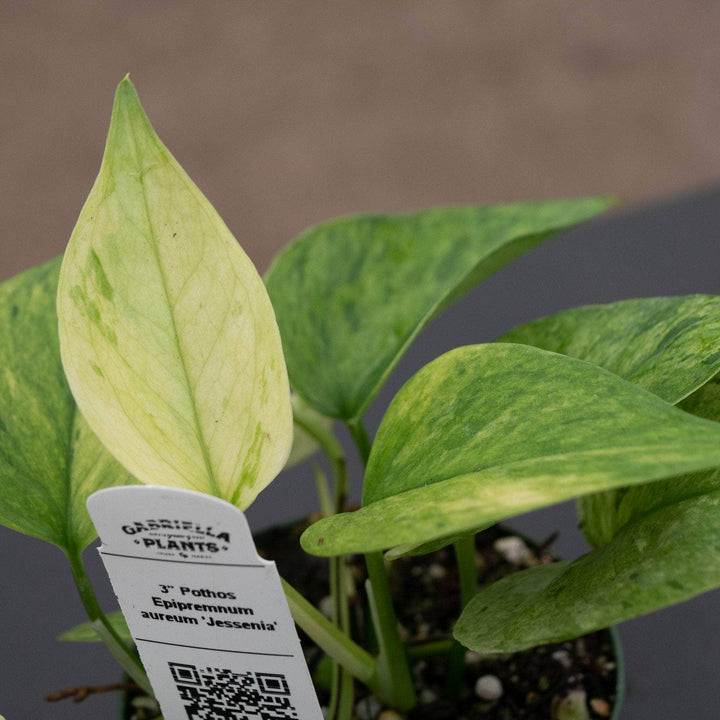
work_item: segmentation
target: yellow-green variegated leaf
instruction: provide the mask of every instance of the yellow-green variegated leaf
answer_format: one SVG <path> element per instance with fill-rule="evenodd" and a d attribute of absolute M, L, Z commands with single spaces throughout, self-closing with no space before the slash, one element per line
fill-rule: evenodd
<path fill-rule="evenodd" d="M 414 546 L 462 534 L 522 512 L 600 490 L 648 482 L 720 465 L 720 424 L 685 413 L 648 392 L 595 365 L 526 345 L 498 344 L 462 347 L 443 355 L 418 372 L 395 397 L 381 423 L 368 463 L 361 510 L 325 518 L 311 526 L 301 538 L 305 550 L 322 555 L 377 551 L 401 545 Z"/>
<path fill-rule="evenodd" d="M 606 546 L 591 551 L 575 561 L 539 566 L 511 575 L 481 591 L 466 607 L 455 628 L 455 636 L 466 646 L 479 652 L 512 652 L 545 643 L 562 641 L 690 598 L 720 585 L 720 489 L 658 509 L 621 529 Z"/>
<path fill-rule="evenodd" d="M 720 531 L 720 471 L 717 467 L 585 496 L 579 504 L 584 533 L 597 548 L 572 563 L 558 563 L 526 570 L 506 578 L 482 591 L 466 608 L 456 626 L 455 635 L 465 645 L 480 652 L 510 652 L 545 643 L 565 640 L 687 599 L 720 586 L 720 554 L 716 540 Z M 516 329 L 503 338 L 526 342 L 596 362 L 669 400 L 693 415 L 715 421 L 720 420 L 720 384 L 718 380 L 720 299 L 708 295 L 679 298 L 653 298 L 571 310 Z"/>
<path fill-rule="evenodd" d="M 89 428 L 78 410 L 64 376 L 59 353 L 55 300 L 60 263 L 59 258 L 20 274 L 0 285 L 0 524 L 55 544 L 69 554 L 78 553 L 97 536 L 85 507 L 86 498 L 93 492 L 104 487 L 135 482 L 133 478 L 106 450 Z"/>
<path fill-rule="evenodd" d="M 362 415 L 413 340 L 429 322 L 466 291 L 547 238 L 598 214 L 610 204 L 609 198 L 592 198 L 489 206 L 436 208 L 405 216 L 366 215 L 332 220 L 307 231 L 279 253 L 266 274 L 266 284 L 278 317 L 292 388 L 323 415 L 349 420 Z"/>
<path fill-rule="evenodd" d="M 259 275 L 219 216 L 157 137 L 128 78 L 118 86 L 102 167 L 73 232 L 62 267 L 58 299 L 62 359 L 72 391 L 89 424 L 115 456 L 142 482 L 186 488 L 220 496 L 244 509 L 275 476 L 286 462 L 292 440 L 292 417 L 285 366 L 273 311 Z"/>
<path fill-rule="evenodd" d="M 571 309 L 537 320 L 516 328 L 500 338 L 500 342 L 519 342 L 585 360 L 605 368 L 674 404 L 685 401 L 687 411 L 700 415 L 692 407 L 693 398 L 701 394 L 707 403 L 706 384 L 720 372 L 720 297 L 708 295 L 646 298 Z M 610 542 L 617 528 L 626 522 L 619 509 L 635 505 L 634 499 L 641 490 L 635 488 L 626 499 L 626 488 L 613 490 L 580 498 L 578 502 L 578 514 L 583 533 L 590 544 L 598 547 Z M 693 477 L 672 483 L 677 490 L 696 481 Z M 655 485 L 644 494 L 657 498 L 657 489 Z"/>
<path fill-rule="evenodd" d="M 572 563 L 560 563 L 520 572 L 503 580 L 483 591 L 466 609 L 456 627 L 456 636 L 467 646 L 482 652 L 510 652 L 543 643 L 563 640 L 688 599 L 720 585 L 720 550 L 716 540 L 720 531 L 720 470 L 716 468 L 594 495 L 596 512 L 595 526 L 603 531 L 601 546 Z M 714 421 L 720 418 L 720 385 L 716 376 L 680 403 L 680 408 Z"/>
<path fill-rule="evenodd" d="M 627 300 L 604 305 L 594 305 L 571 309 L 520 326 L 500 338 L 500 342 L 522 343 L 581 359 L 600 366 L 658 395 L 668 402 L 675 404 L 695 391 L 720 371 L 720 297 L 709 295 L 692 295 L 677 297 L 661 297 Z"/>

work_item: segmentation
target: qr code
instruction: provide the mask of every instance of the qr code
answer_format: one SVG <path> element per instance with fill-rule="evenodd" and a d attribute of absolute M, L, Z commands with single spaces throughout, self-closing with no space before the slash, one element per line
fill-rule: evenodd
<path fill-rule="evenodd" d="M 253 672 L 234 673 L 230 670 L 210 667 L 200 668 L 193 665 L 169 662 L 169 667 L 187 713 L 188 720 L 295 720 L 299 717 L 292 701 L 290 690 L 285 676 L 281 674 Z"/>

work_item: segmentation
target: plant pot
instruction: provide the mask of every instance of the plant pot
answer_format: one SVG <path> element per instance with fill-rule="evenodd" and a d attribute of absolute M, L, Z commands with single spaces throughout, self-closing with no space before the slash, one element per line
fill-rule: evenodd
<path fill-rule="evenodd" d="M 385 708 L 360 685 L 356 687 L 355 716 L 360 720 L 387 720 L 403 717 L 413 720 L 541 720 L 556 719 L 617 720 L 624 692 L 624 669 L 619 638 L 614 628 L 592 633 L 579 639 L 508 655 L 483 656 L 467 651 L 460 666 L 459 699 L 449 699 L 445 687 L 449 654 L 451 623 L 458 613 L 459 592 L 452 548 L 447 548 L 430 554 L 397 560 L 390 564 L 388 574 L 403 635 L 410 649 L 420 704 L 406 715 L 382 714 Z M 298 538 L 309 522 L 301 521 L 269 529 L 256 537 L 259 554 L 275 560 L 281 575 L 317 606 L 322 608 L 328 591 L 328 563 L 324 559 L 307 555 L 300 549 Z M 476 549 L 479 583 L 488 582 L 532 564 L 553 562 L 546 543 L 540 545 L 500 525 L 477 534 Z M 349 556 L 346 564 L 358 591 L 351 607 L 356 635 L 367 639 L 371 631 L 364 619 L 369 616 L 360 599 L 365 576 L 362 556 Z M 322 705 L 327 699 L 325 676 L 329 661 L 307 637 L 301 638 Z M 124 699 L 123 719 L 146 720 L 153 715 L 131 710 L 131 698 Z M 586 714 L 571 707 L 574 703 L 585 708 Z"/>

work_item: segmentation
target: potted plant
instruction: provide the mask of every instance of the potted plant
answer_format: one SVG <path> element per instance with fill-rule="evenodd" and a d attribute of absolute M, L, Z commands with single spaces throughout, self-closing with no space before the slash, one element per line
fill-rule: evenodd
<path fill-rule="evenodd" d="M 91 624 L 71 632 L 72 640 L 100 634 L 140 690 L 152 692 L 119 615 L 105 616 L 88 581 L 80 553 L 96 535 L 85 509 L 87 496 L 104 487 L 142 482 L 200 490 L 245 509 L 282 468 L 291 449 L 297 461 L 320 447 L 330 460 L 330 478 L 318 471 L 321 517 L 306 528 L 300 541 L 307 554 L 329 557 L 330 598 L 320 610 L 288 583 L 284 587 L 296 623 L 325 652 L 314 669 L 318 685 L 327 689 L 328 715 L 343 719 L 357 712 L 355 678 L 376 701 L 367 716 L 447 712 L 447 705 L 418 695 L 410 661 L 442 655 L 447 665 L 446 700 L 459 695 L 465 662 L 567 640 L 687 598 L 720 584 L 714 553 L 720 437 L 715 376 L 720 368 L 720 298 L 701 296 L 630 301 L 567 311 L 511 331 L 496 343 L 457 348 L 426 365 L 405 384 L 388 406 L 374 440 L 366 433 L 362 416 L 419 330 L 468 289 L 546 238 L 607 208 L 608 198 L 479 207 L 439 208 L 401 217 L 364 216 L 334 220 L 307 231 L 278 255 L 262 282 L 218 216 L 157 138 L 127 77 L 118 88 L 103 165 L 62 259 L 32 269 L 0 285 L 0 483 L 0 522 L 56 545 L 65 552 Z M 528 567 L 478 590 L 477 533 L 512 515 L 578 496 L 581 527 L 595 549 L 575 562 L 546 563 L 544 553 L 512 540 Z M 410 644 L 399 626 L 391 589 L 397 559 L 442 552 L 460 584 L 452 636 Z M 361 509 L 349 509 L 346 456 L 333 431 L 345 425 L 365 466 Z M 608 717 L 613 709 L 571 692 L 549 709 L 556 718 Z M 503 689 L 480 674 L 473 688 L 475 713 L 493 710 Z M 345 559 L 362 555 L 368 582 L 361 586 L 348 580 L 360 572 Z M 420 562 L 421 571 L 443 577 L 449 570 Z"/>

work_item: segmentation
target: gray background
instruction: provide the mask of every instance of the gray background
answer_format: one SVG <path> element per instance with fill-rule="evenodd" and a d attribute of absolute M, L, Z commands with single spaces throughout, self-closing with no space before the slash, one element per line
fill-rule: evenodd
<path fill-rule="evenodd" d="M 208 196 L 261 270 L 278 248 L 308 225 L 335 215 L 361 211 L 405 211 L 436 204 L 504 201 L 610 192 L 622 198 L 614 214 L 539 248 L 474 291 L 423 334 L 370 411 L 371 427 L 402 380 L 442 351 L 461 344 L 490 340 L 519 322 L 569 306 L 643 295 L 718 292 L 716 239 L 720 228 L 720 105 L 718 101 L 720 4 L 700 1 L 520 2 L 305 2 L 14 2 L 0 5 L 0 198 L 0 280 L 61 252 L 98 168 L 115 85 L 129 70 L 158 133 Z M 81 705 L 46 705 L 41 698 L 48 691 L 72 685 L 113 682 L 118 672 L 102 647 L 59 645 L 53 636 L 82 619 L 82 611 L 60 551 L 0 527 L 0 711 L 8 720 L 113 717 L 113 698 L 92 698 Z M 683 605 L 623 625 L 629 688 L 623 719 L 717 718 L 718 593 L 711 593 Z M 313 483 L 304 467 L 265 490 L 249 513 L 256 528 L 314 507 Z M 572 558 L 583 550 L 570 505 L 521 518 L 516 525 L 542 538 L 560 528 L 559 553 Z M 92 574 L 107 606 L 112 601 L 101 571 Z"/>

